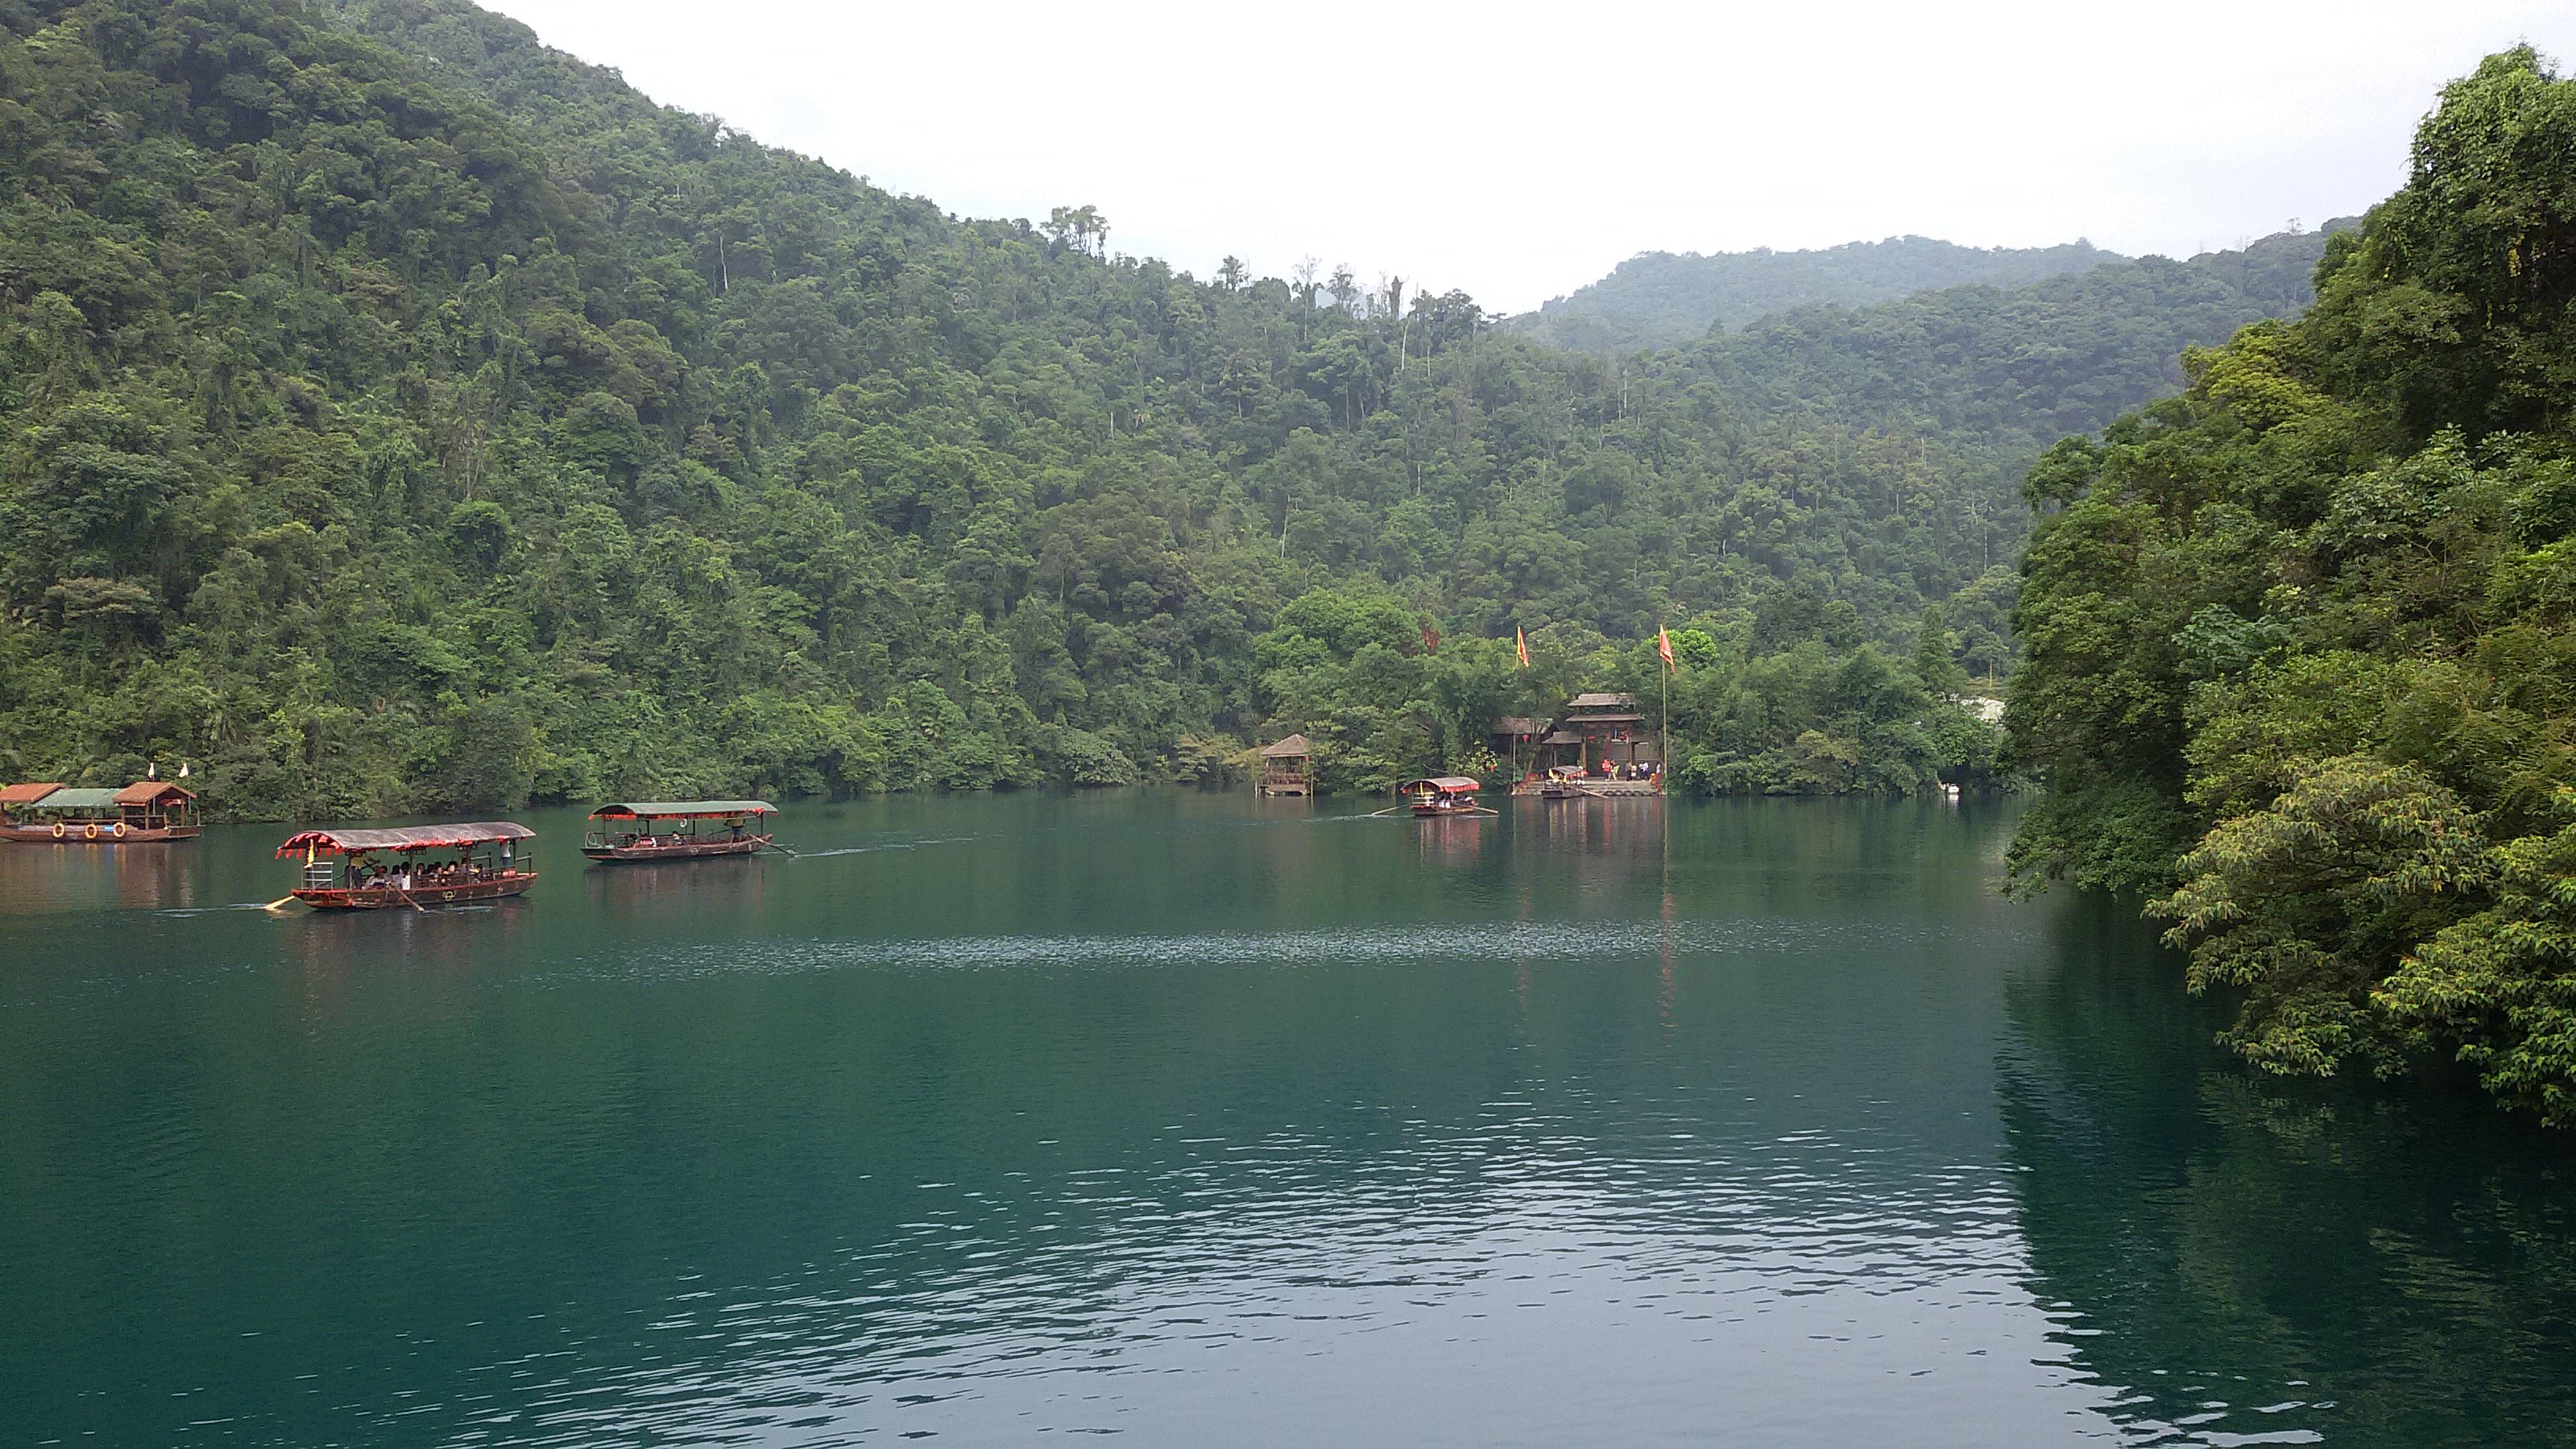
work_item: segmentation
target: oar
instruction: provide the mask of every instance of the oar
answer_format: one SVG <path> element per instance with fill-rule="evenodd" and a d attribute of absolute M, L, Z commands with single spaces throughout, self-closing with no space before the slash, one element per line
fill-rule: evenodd
<path fill-rule="evenodd" d="M 425 907 L 421 906 L 418 901 L 414 900 L 408 890 L 396 887 L 397 896 L 416 910 L 426 914 Z"/>
<path fill-rule="evenodd" d="M 278 912 L 283 907 L 294 900 L 295 896 L 291 894 L 266 904 L 262 909 L 271 912 Z"/>

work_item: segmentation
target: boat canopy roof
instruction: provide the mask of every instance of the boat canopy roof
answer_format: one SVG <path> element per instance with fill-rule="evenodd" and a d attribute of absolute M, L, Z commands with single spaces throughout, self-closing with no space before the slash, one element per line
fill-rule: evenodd
<path fill-rule="evenodd" d="M 58 782 L 13 784 L 0 787 L 0 806 L 31 804 L 63 788 Z"/>
<path fill-rule="evenodd" d="M 61 788 L 50 791 L 39 799 L 28 804 L 26 808 L 42 811 L 88 812 L 115 812 L 120 804 L 120 790 L 105 788 Z"/>
<path fill-rule="evenodd" d="M 593 810 L 590 818 L 616 818 L 655 819 L 725 817 L 776 814 L 776 807 L 763 800 L 720 800 L 716 801 L 675 801 L 610 803 Z"/>
<path fill-rule="evenodd" d="M 130 785 L 115 793 L 115 803 L 121 806 L 144 806 L 167 800 L 194 800 L 194 793 L 169 781 L 148 780 Z"/>
<path fill-rule="evenodd" d="M 1471 793 L 1480 788 L 1478 781 L 1470 777 L 1445 776 L 1419 779 L 1407 782 L 1398 788 L 1400 793 L 1418 793 L 1435 792 L 1447 794 Z"/>
<path fill-rule="evenodd" d="M 303 831 L 285 840 L 276 853 L 281 858 L 302 850 L 328 853 L 403 852 L 467 846 L 532 838 L 535 831 L 514 822 L 482 822 L 379 829 L 322 829 Z"/>

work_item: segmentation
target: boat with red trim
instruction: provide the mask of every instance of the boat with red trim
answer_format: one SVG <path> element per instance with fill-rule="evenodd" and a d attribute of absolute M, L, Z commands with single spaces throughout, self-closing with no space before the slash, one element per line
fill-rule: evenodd
<path fill-rule="evenodd" d="M 202 834 L 194 793 L 168 781 L 146 780 L 120 788 L 67 788 L 55 782 L 0 786 L 0 839 L 29 843 L 92 844 L 132 844 L 188 840 Z"/>
<path fill-rule="evenodd" d="M 631 802 L 604 805 L 591 813 L 582 851 L 585 856 L 598 861 L 615 863 L 749 855 L 771 844 L 775 837 L 770 822 L 777 812 L 775 806 L 760 800 Z"/>
<path fill-rule="evenodd" d="M 519 895 L 531 886 L 539 873 L 522 867 L 520 843 L 532 839 L 535 832 L 515 822 L 480 822 L 376 829 L 315 829 L 294 834 L 276 850 L 281 859 L 301 853 L 305 861 L 300 885 L 290 893 L 292 898 L 322 910 L 417 909 L 484 901 Z"/>
<path fill-rule="evenodd" d="M 1479 782 L 1473 778 L 1458 776 L 1424 778 L 1406 782 L 1398 787 L 1398 794 L 1407 800 L 1413 816 L 1425 818 L 1496 813 L 1481 807 L 1477 798 Z"/>

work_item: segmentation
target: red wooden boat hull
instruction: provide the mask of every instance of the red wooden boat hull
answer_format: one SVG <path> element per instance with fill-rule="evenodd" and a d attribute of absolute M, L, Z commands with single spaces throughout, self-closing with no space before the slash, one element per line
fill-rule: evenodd
<path fill-rule="evenodd" d="M 318 910 L 356 910 L 429 908 L 482 901 L 519 895 L 531 887 L 539 872 L 517 871 L 475 882 L 446 886 L 418 886 L 406 892 L 387 887 L 295 889 L 292 897 Z"/>
<path fill-rule="evenodd" d="M 152 828 L 124 826 L 120 832 L 114 822 L 65 821 L 57 828 L 55 824 L 15 823 L 0 826 L 0 839 L 36 844 L 91 844 L 108 845 L 175 841 L 197 838 L 202 832 L 201 827 L 191 826 Z"/>
<path fill-rule="evenodd" d="M 713 840 L 651 847 L 633 846 L 583 846 L 583 854 L 590 859 L 606 862 L 644 862 L 752 854 L 769 845 L 775 836 L 766 834 L 735 840 Z"/>

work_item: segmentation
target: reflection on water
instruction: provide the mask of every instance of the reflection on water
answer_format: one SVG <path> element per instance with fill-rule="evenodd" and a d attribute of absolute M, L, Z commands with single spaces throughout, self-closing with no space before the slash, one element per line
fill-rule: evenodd
<path fill-rule="evenodd" d="M 1993 895 L 2004 816 L 1975 807 L 1516 801 L 1500 818 L 1371 821 L 1344 804 L 1132 792 L 791 808 L 780 836 L 798 855 L 586 869 L 573 813 L 534 814 L 543 879 L 529 897 L 479 910 L 330 917 L 241 910 L 281 891 L 271 831 L 215 832 L 153 899 L 0 859 L 0 1312 L 0 1416 L 32 1438 L 300 1443 L 854 1442 L 932 1434 L 979 1443 L 1098 1431 L 1150 1443 L 1880 1443 L 2548 1441 L 2568 1396 L 2565 1248 L 2552 1146 L 2433 1110 L 2259 1090 L 2225 1065 L 2131 920 Z"/>
<path fill-rule="evenodd" d="M 2576 1420 L 2576 1218 L 2571 1218 L 2569 1143 L 2494 1114 L 2465 1087 L 2402 1091 L 2280 1083 L 2243 1073 L 2209 1044 L 2225 1010 L 2178 997 L 2174 962 L 2153 950 L 2126 914 L 2102 905 L 2060 917 L 2049 973 L 2018 983 L 2009 999 L 2016 1034 L 2001 1063 L 2004 1112 L 2036 1283 L 2056 1303 L 2087 1376 L 2120 1392 L 2116 1417 L 2136 1430 L 2230 1442 L 2401 1444 L 2565 1443 Z"/>
<path fill-rule="evenodd" d="M 187 908 L 196 904 L 198 842 L 179 841 L 113 845 L 0 842 L 0 914 L 111 909 Z"/>

